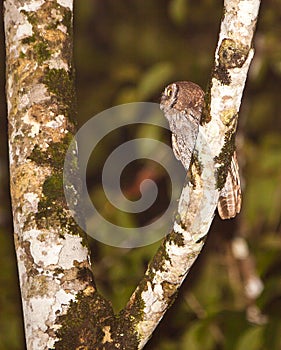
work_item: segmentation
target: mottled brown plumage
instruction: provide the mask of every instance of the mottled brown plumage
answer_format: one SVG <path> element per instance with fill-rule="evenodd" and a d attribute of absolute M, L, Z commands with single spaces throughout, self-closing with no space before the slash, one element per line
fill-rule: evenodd
<path fill-rule="evenodd" d="M 199 124 L 202 111 L 204 104 L 204 92 L 197 84 L 185 81 L 181 81 L 170 84 L 166 87 L 162 95 L 161 100 L 160 107 L 168 121 L 172 135 L 172 145 L 174 153 L 177 159 L 181 161 L 187 171 L 189 168 L 192 154 L 195 144 L 199 129 Z M 218 210 L 219 214 L 222 219 L 227 219 L 235 217 L 240 211 L 241 205 L 241 192 L 239 176 L 239 170 L 235 152 L 234 152 L 225 185 L 220 194 L 218 205 Z"/>
<path fill-rule="evenodd" d="M 191 82 L 186 82 L 181 82 L 173 83 L 167 86 L 162 95 L 160 106 L 169 123 L 170 129 L 172 133 L 172 142 L 173 150 L 177 159 L 181 161 L 184 167 L 188 170 L 195 143 L 198 133 L 199 125 L 204 99 L 204 92 L 199 86 Z"/>

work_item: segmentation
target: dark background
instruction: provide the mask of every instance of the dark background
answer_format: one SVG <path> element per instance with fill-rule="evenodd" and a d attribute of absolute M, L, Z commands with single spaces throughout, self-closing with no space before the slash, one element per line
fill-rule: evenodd
<path fill-rule="evenodd" d="M 281 349 L 281 280 L 280 276 L 281 262 L 280 212 L 281 208 L 281 112 L 280 104 L 281 76 L 281 4 L 278 0 L 268 0 L 262 4 L 254 45 L 256 52 L 249 74 L 241 108 L 237 141 L 238 156 L 243 180 L 243 209 L 237 219 L 226 222 L 215 219 L 204 250 L 183 286 L 175 303 L 165 316 L 146 348 L 166 350 L 180 349 L 199 350 L 203 349 L 250 350 Z M 159 101 L 160 94 L 166 84 L 178 80 L 191 80 L 205 87 L 209 79 L 223 7 L 222 1 L 212 0 L 189 1 L 185 0 L 155 0 L 151 1 L 135 0 L 83 0 L 75 2 L 75 55 L 76 77 L 80 126 L 95 114 L 118 104 L 137 101 Z M 1 42 L 0 65 L 0 116 L 0 135 L 1 139 L 0 158 L 0 349 L 19 350 L 24 349 L 21 309 L 13 244 L 9 194 L 6 111 L 4 88 L 4 39 Z M 158 244 L 131 250 L 113 248 L 91 240 L 91 245 L 95 253 L 93 260 L 98 285 L 105 295 L 111 299 L 116 311 L 123 307 L 141 277 L 150 258 L 157 248 Z M 248 321 L 246 315 L 248 301 L 244 293 L 239 267 L 230 250 L 230 239 L 237 234 L 247 238 L 257 273 L 264 283 L 264 290 L 255 302 L 267 319 L 267 323 L 259 325 Z M 102 147 L 95 161 L 90 164 L 88 180 L 91 192 L 98 202 L 103 203 L 103 198 L 99 200 L 100 186 L 97 182 L 105 154 L 110 147 Z M 129 174 L 138 174 L 149 165 L 140 163 L 128 170 Z M 136 193 L 137 177 L 130 175 L 132 182 L 126 185 L 130 193 Z M 128 138 L 128 133 L 114 134 L 112 140 L 119 143 Z M 157 137 L 169 143 L 169 135 L 164 134 Z M 4 38 L 3 27 L 1 22 L 1 38 Z M 117 220 L 115 212 L 108 213 Z M 160 186 L 164 186 L 156 172 Z"/>

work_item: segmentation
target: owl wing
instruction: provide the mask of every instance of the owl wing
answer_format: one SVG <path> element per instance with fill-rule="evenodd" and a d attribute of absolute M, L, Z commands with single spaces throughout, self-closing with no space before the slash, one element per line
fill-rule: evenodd
<path fill-rule="evenodd" d="M 177 139 L 174 133 L 172 133 L 172 146 L 174 154 L 176 158 L 176 159 L 181 160 L 181 153 L 178 147 L 178 144 Z"/>
<path fill-rule="evenodd" d="M 240 184 L 239 169 L 237 160 L 235 151 L 232 157 L 230 168 L 226 180 L 225 184 L 220 194 L 218 205 L 218 210 L 219 214 L 222 219 L 228 219 L 233 218 L 240 212 L 241 206 L 241 189 Z"/>

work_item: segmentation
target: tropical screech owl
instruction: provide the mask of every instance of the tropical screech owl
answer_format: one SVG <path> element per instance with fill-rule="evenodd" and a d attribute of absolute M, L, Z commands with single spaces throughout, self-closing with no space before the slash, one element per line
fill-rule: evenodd
<path fill-rule="evenodd" d="M 173 83 L 167 86 L 162 94 L 160 107 L 168 121 L 172 135 L 172 145 L 174 153 L 177 159 L 181 161 L 186 170 L 188 171 L 199 128 L 199 124 L 204 103 L 204 92 L 197 84 L 185 81 Z M 234 152 L 225 185 L 220 194 L 218 205 L 219 216 L 223 219 L 234 218 L 240 211 L 241 205 L 241 192 L 239 174 L 239 170 L 235 152 Z"/>

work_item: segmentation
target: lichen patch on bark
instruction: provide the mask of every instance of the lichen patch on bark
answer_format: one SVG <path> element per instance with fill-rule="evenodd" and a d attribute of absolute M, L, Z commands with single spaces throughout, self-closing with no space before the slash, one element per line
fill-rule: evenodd
<path fill-rule="evenodd" d="M 68 304 L 81 291 L 93 284 L 93 275 L 84 271 L 91 271 L 89 255 L 84 233 L 75 222 L 64 198 L 63 185 L 63 168 L 65 155 L 75 130 L 73 120 L 75 116 L 75 99 L 73 79 L 72 54 L 72 1 L 37 1 L 5 0 L 5 21 L 7 68 L 7 97 L 9 128 L 9 146 L 11 185 L 11 194 L 14 220 L 15 242 L 17 256 L 25 322 L 27 348 L 34 350 L 46 349 L 46 343 L 51 349 L 56 339 L 55 329 L 59 326 L 55 324 L 58 315 L 66 312 Z M 77 169 L 77 164 L 73 163 L 73 174 Z"/>

